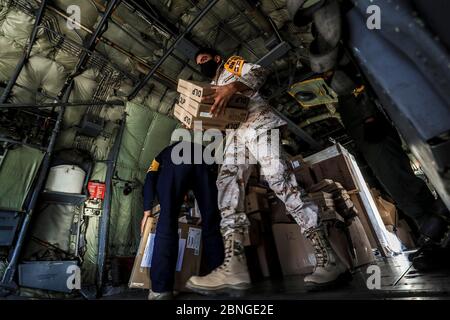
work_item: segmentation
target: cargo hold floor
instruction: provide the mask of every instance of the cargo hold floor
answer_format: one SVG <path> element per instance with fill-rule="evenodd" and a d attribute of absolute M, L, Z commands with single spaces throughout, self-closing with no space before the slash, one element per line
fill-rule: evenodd
<path fill-rule="evenodd" d="M 362 267 L 354 273 L 352 282 L 342 288 L 321 292 L 306 292 L 302 282 L 302 276 L 290 276 L 283 279 L 259 281 L 241 298 L 254 300 L 265 299 L 273 300 L 320 299 L 450 299 L 450 270 L 437 271 L 430 273 L 421 273 L 413 268 L 407 258 L 407 253 L 394 257 L 385 259 L 379 258 L 377 262 L 381 272 L 381 289 L 368 290 L 367 285 L 367 279 L 371 276 L 367 272 L 367 267 Z M 104 296 L 103 299 L 124 299 L 139 300 L 147 298 L 147 290 L 130 290 L 116 295 Z M 226 296 L 207 297 L 191 293 L 182 293 L 175 299 L 179 300 L 210 299 L 230 299 Z"/>

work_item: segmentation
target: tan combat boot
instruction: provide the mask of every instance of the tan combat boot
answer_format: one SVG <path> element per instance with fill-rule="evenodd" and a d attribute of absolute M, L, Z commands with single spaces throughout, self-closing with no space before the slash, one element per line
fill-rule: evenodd
<path fill-rule="evenodd" d="M 324 227 L 317 227 L 319 228 L 310 229 L 305 232 L 305 236 L 310 240 L 313 246 L 316 260 L 316 264 L 314 272 L 304 278 L 306 288 L 311 291 L 328 289 L 344 283 L 351 279 L 351 275 L 344 264 L 335 253 L 331 247 L 327 237 L 325 234 Z"/>
<path fill-rule="evenodd" d="M 209 274 L 203 277 L 197 276 L 192 276 L 187 282 L 186 287 L 197 293 L 205 295 L 213 295 L 222 293 L 237 294 L 251 287 L 251 283 L 246 260 L 243 243 L 244 239 L 243 235 L 237 234 L 229 234 L 225 239 L 225 256 L 224 263 Z"/>

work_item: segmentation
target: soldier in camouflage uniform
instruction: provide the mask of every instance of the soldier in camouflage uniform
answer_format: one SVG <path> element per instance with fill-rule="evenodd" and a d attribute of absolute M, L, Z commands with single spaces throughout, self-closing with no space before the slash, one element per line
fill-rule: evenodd
<path fill-rule="evenodd" d="M 249 221 L 245 213 L 244 203 L 245 197 L 245 186 L 250 175 L 252 163 L 258 163 L 270 187 L 285 204 L 287 212 L 292 215 L 304 234 L 311 239 L 316 249 L 318 264 L 314 273 L 304 279 L 310 286 L 333 284 L 347 269 L 332 251 L 319 223 L 319 211 L 316 204 L 302 199 L 302 190 L 297 184 L 295 176 L 288 168 L 285 156 L 281 155 L 280 145 L 278 141 L 271 141 L 271 130 L 287 124 L 272 112 L 269 105 L 261 96 L 258 91 L 267 78 L 267 70 L 258 65 L 245 62 L 241 57 L 233 56 L 223 63 L 222 58 L 212 49 L 201 49 L 196 56 L 196 61 L 200 66 L 203 74 L 213 80 L 212 84 L 216 85 L 215 102 L 211 109 L 212 114 L 217 115 L 223 112 L 230 98 L 234 93 L 239 92 L 250 97 L 248 118 L 236 131 L 227 133 L 224 162 L 220 170 L 217 182 L 218 192 L 218 204 L 222 215 L 221 228 L 225 243 L 225 260 L 223 265 L 204 277 L 191 277 L 186 286 L 196 292 L 206 294 L 234 290 L 242 290 L 250 287 L 250 280 L 244 252 L 244 240 L 249 228 Z"/>

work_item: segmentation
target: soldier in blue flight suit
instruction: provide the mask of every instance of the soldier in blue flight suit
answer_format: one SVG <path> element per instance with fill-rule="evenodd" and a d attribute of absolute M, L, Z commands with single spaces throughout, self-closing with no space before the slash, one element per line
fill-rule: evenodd
<path fill-rule="evenodd" d="M 173 289 L 178 250 L 178 218 L 184 198 L 188 191 L 192 190 L 198 204 L 202 220 L 202 238 L 203 252 L 207 259 L 208 273 L 222 264 L 224 259 L 224 246 L 220 229 L 220 222 L 221 218 L 217 203 L 217 191 L 216 182 L 217 176 L 213 165 L 208 165 L 203 162 L 195 165 L 193 157 L 195 143 L 181 141 L 165 148 L 153 161 L 147 173 L 144 186 L 144 216 L 142 220 L 141 229 L 145 226 L 146 219 L 151 215 L 154 199 L 158 198 L 161 209 L 157 224 L 150 275 L 152 286 L 148 296 L 149 300 L 171 299 L 173 295 Z M 175 164 L 172 155 L 172 151 L 182 157 L 185 150 L 191 150 L 192 156 L 190 160 L 180 164 Z"/>

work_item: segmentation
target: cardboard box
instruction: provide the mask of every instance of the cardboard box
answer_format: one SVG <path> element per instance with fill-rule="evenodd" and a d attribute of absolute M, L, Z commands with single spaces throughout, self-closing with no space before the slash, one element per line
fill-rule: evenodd
<path fill-rule="evenodd" d="M 278 277 L 282 275 L 281 269 L 273 234 L 271 221 L 267 214 L 258 212 L 251 214 L 249 218 L 252 225 L 255 221 L 259 224 L 259 237 L 257 245 L 249 245 L 245 247 L 248 267 L 252 281 L 257 281 L 267 277 Z"/>
<path fill-rule="evenodd" d="M 240 126 L 240 122 L 233 122 L 208 118 L 202 118 L 204 117 L 197 118 L 192 115 L 187 111 L 180 106 L 181 105 L 176 104 L 174 110 L 174 116 L 184 124 L 187 128 L 192 129 L 194 128 L 194 121 L 201 121 L 202 129 L 206 129 L 215 128 L 220 130 L 231 129 L 235 129 Z"/>
<path fill-rule="evenodd" d="M 195 117 L 200 118 L 212 118 L 211 114 L 210 116 L 211 104 L 206 104 L 193 100 L 182 94 L 178 97 L 178 104 L 185 110 Z M 233 121 L 238 121 L 242 122 L 246 121 L 248 115 L 248 111 L 246 108 L 242 108 L 232 107 L 228 104 L 224 114 L 214 119 L 218 120 Z"/>
<path fill-rule="evenodd" d="M 261 218 L 256 216 L 248 216 L 250 223 L 248 234 L 246 236 L 244 242 L 244 246 L 256 246 L 260 244 L 262 235 Z"/>
<path fill-rule="evenodd" d="M 281 223 L 295 223 L 295 221 L 291 215 L 286 212 L 286 208 L 284 203 L 276 197 L 274 196 L 269 199 L 270 205 L 271 215 L 271 222 L 272 224 Z"/>
<path fill-rule="evenodd" d="M 174 290 L 181 291 L 186 291 L 185 284 L 190 277 L 199 274 L 201 261 L 201 229 L 197 226 L 183 223 L 179 223 L 179 252 L 175 279 Z M 157 220 L 156 218 L 148 218 L 143 235 L 140 242 L 139 247 L 129 282 L 129 288 L 151 289 L 150 270 L 149 266 L 151 263 L 152 245 L 153 243 Z"/>
<path fill-rule="evenodd" d="M 210 109 L 204 110 L 196 110 L 191 108 L 186 110 L 193 115 L 196 119 L 201 120 L 205 120 L 209 119 L 213 120 L 229 122 L 244 122 L 247 120 L 248 112 L 247 110 L 234 108 L 225 108 L 224 114 L 216 117 L 210 114 Z"/>
<path fill-rule="evenodd" d="M 368 238 L 365 230 L 359 218 L 360 217 L 355 217 L 349 227 L 348 227 L 356 258 L 353 261 L 353 267 L 355 268 L 371 263 L 375 261 L 375 257 L 373 253 L 372 247 Z"/>
<path fill-rule="evenodd" d="M 205 104 L 214 104 L 214 99 L 211 95 L 215 93 L 215 89 L 212 89 L 212 85 L 208 83 L 199 82 L 195 81 L 190 81 L 179 79 L 177 89 L 178 92 L 195 101 Z M 227 106 L 230 107 L 242 108 L 246 108 L 250 100 L 247 96 L 240 94 L 234 94 L 231 98 Z"/>
<path fill-rule="evenodd" d="M 353 259 L 352 250 L 354 253 L 354 249 L 351 247 L 346 234 L 344 230 L 337 228 L 334 226 L 329 228 L 329 233 L 328 237 L 330 244 L 332 248 L 336 254 L 346 266 L 348 269 L 352 269 L 354 263 Z"/>
<path fill-rule="evenodd" d="M 314 202 L 321 207 L 326 208 L 333 208 L 335 207 L 335 203 L 331 194 L 326 192 L 316 192 L 314 193 L 310 193 L 308 194 L 308 198 L 312 200 Z"/>
<path fill-rule="evenodd" d="M 313 199 L 320 205 L 328 207 L 335 210 L 345 219 L 350 219 L 357 215 L 356 209 L 353 203 L 350 198 L 350 196 L 340 183 L 334 181 L 329 179 L 325 179 L 314 185 L 309 188 L 310 197 L 321 197 L 318 199 Z M 329 200 L 330 196 L 331 196 L 333 203 L 333 206 Z M 320 195 L 320 192 L 325 195 L 320 196 Z"/>
<path fill-rule="evenodd" d="M 174 117 L 179 120 L 183 123 L 184 123 L 184 115 L 186 112 L 182 107 L 177 104 L 176 104 L 174 108 Z"/>
<path fill-rule="evenodd" d="M 196 101 L 210 104 L 214 102 L 214 98 L 212 96 L 215 92 L 211 84 L 193 81 L 189 81 L 181 79 L 179 79 L 177 89 L 178 92 Z"/>
<path fill-rule="evenodd" d="M 251 281 L 256 282 L 260 281 L 265 277 L 262 273 L 262 267 L 259 260 L 257 246 L 245 246 L 244 251 L 245 251 L 246 259 L 247 266 Z"/>
<path fill-rule="evenodd" d="M 267 251 L 267 249 L 264 243 L 262 243 L 257 246 L 246 246 L 245 251 L 247 260 L 247 264 L 250 275 L 252 282 L 260 281 L 265 278 L 268 278 L 272 276 L 269 255 L 270 255 Z"/>
<path fill-rule="evenodd" d="M 261 243 L 257 247 L 257 253 L 259 266 L 263 277 L 272 277 L 274 278 L 283 276 L 282 275 L 281 267 L 280 263 L 275 242 L 271 222 L 267 219 L 263 219 L 262 224 L 262 232 Z"/>
<path fill-rule="evenodd" d="M 247 193 L 254 193 L 266 195 L 269 192 L 267 188 L 265 187 L 260 186 L 256 185 L 250 185 L 249 184 Z"/>
<path fill-rule="evenodd" d="M 206 104 L 199 102 L 198 102 L 187 97 L 186 95 L 180 94 L 179 98 L 178 96 L 177 104 L 181 106 L 181 107 L 195 116 L 197 116 L 202 112 L 209 112 L 211 108 L 211 104 Z"/>
<path fill-rule="evenodd" d="M 357 210 L 357 214 L 362 224 L 370 243 L 372 248 L 378 248 L 378 246 L 376 240 L 376 235 L 375 235 L 373 230 L 372 230 L 370 222 L 368 220 L 366 210 L 363 204 L 359 194 L 355 193 L 351 194 L 350 193 L 350 197 Z"/>
<path fill-rule="evenodd" d="M 247 214 L 250 214 L 256 212 L 266 212 L 270 210 L 270 209 L 267 197 L 265 194 L 263 194 L 255 192 L 251 192 L 246 195 L 245 201 L 246 207 L 245 209 Z"/>
<path fill-rule="evenodd" d="M 302 188 L 307 189 L 314 185 L 316 182 L 315 178 L 314 178 L 310 167 L 308 166 L 301 166 L 301 167 L 294 170 L 294 174 L 298 183 Z"/>
<path fill-rule="evenodd" d="M 271 227 L 273 228 L 273 233 L 283 275 L 296 275 L 307 274 L 313 272 L 316 263 L 313 248 L 310 242 L 301 234 L 300 227 L 296 224 L 275 224 Z"/>
<path fill-rule="evenodd" d="M 264 245 L 259 245 L 257 248 L 258 261 L 259 263 L 262 275 L 265 278 L 270 277 L 270 271 L 267 254 Z"/>
<path fill-rule="evenodd" d="M 312 165 L 311 168 L 314 173 L 316 180 L 319 181 L 325 179 L 330 179 L 337 182 L 341 183 L 344 188 L 349 192 L 357 190 L 357 184 L 355 178 L 354 178 L 349 165 L 344 155 L 343 154 L 324 160 L 318 163 Z"/>
<path fill-rule="evenodd" d="M 374 197 L 375 203 L 378 209 L 380 215 L 383 222 L 386 226 L 391 225 L 397 225 L 397 211 L 396 206 L 392 203 L 384 199 L 380 196 L 376 196 L 378 197 Z"/>

